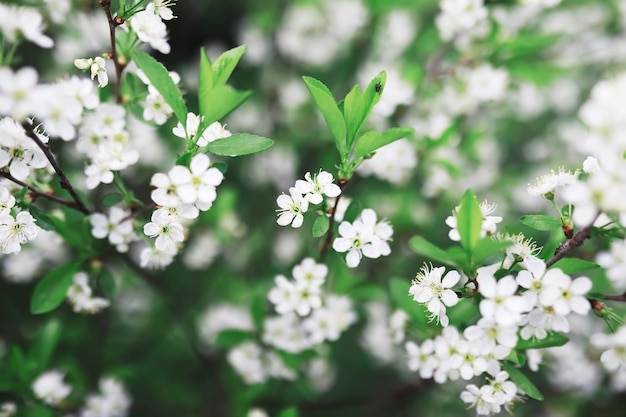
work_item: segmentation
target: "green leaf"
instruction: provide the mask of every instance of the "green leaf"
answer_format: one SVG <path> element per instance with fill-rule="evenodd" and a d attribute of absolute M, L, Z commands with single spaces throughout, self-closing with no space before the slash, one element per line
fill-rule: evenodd
<path fill-rule="evenodd" d="M 447 309 L 447 314 L 449 318 L 451 325 L 457 326 L 464 325 L 475 322 L 477 317 L 479 316 L 479 311 L 477 305 L 471 301 L 465 298 L 461 298 L 457 304 Z"/>
<path fill-rule="evenodd" d="M 245 133 L 237 133 L 227 137 L 210 142 L 207 146 L 207 150 L 212 153 L 217 155 L 233 157 L 250 154 L 262 151 L 272 146 L 274 141 L 268 138 Z"/>
<path fill-rule="evenodd" d="M 560 333 L 554 332 L 548 332 L 548 336 L 543 339 L 539 339 L 533 338 L 526 340 L 520 338 L 517 343 L 516 348 L 518 350 L 537 349 L 561 346 L 565 344 L 569 341 L 569 338 Z"/>
<path fill-rule="evenodd" d="M 348 151 L 346 141 L 346 125 L 342 113 L 339 109 L 335 100 L 329 89 L 321 82 L 315 78 L 304 76 L 303 79 L 329 127 L 335 139 L 336 144 L 342 158 L 347 156 Z"/>
<path fill-rule="evenodd" d="M 30 310 L 32 314 L 41 314 L 53 310 L 61 304 L 65 298 L 69 287 L 72 283 L 74 276 L 82 263 L 77 261 L 65 264 L 48 273 L 37 285 L 32 296 L 31 301 Z"/>
<path fill-rule="evenodd" d="M 344 214 L 343 221 L 352 222 L 360 215 L 362 210 L 362 206 L 360 202 L 359 201 L 355 199 L 350 204 L 346 210 Z"/>
<path fill-rule="evenodd" d="M 387 301 L 387 294 L 385 290 L 378 285 L 370 284 L 372 285 L 362 285 L 352 289 L 348 291 L 347 295 L 353 300 L 364 301 L 378 300 L 383 301 Z"/>
<path fill-rule="evenodd" d="M 225 84 L 242 56 L 247 51 L 247 45 L 241 45 L 224 52 L 212 65 L 214 80 L 214 85 Z"/>
<path fill-rule="evenodd" d="M 33 344 L 32 350 L 31 350 L 28 358 L 36 363 L 40 372 L 46 369 L 49 361 L 60 339 L 62 326 L 60 320 L 49 320 L 40 330 Z"/>
<path fill-rule="evenodd" d="M 451 260 L 449 254 L 444 250 L 429 242 L 420 236 L 414 236 L 409 240 L 409 245 L 414 252 L 418 254 L 426 257 L 433 260 L 449 265 L 456 266 L 456 263 Z"/>
<path fill-rule="evenodd" d="M 210 124 L 220 120 L 241 105 L 252 93 L 251 91 L 239 91 L 227 85 L 218 85 L 210 89 L 205 89 L 205 85 L 200 85 L 199 90 L 199 103 L 200 113 L 203 117 L 196 136 L 199 137 Z"/>
<path fill-rule="evenodd" d="M 121 194 L 117 193 L 115 194 L 111 194 L 105 195 L 102 199 L 102 205 L 105 207 L 111 207 L 120 202 L 124 200 L 124 196 Z"/>
<path fill-rule="evenodd" d="M 550 267 L 553 268 L 557 268 L 562 270 L 565 274 L 569 275 L 581 272 L 600 268 L 600 265 L 593 262 L 588 261 L 577 258 L 562 258 Z"/>
<path fill-rule="evenodd" d="M 177 157 L 176 162 L 175 160 L 176 165 L 187 166 L 187 168 L 190 164 L 191 160 L 196 153 L 196 151 L 194 150 L 190 150 L 185 152 L 181 155 Z"/>
<path fill-rule="evenodd" d="M 266 315 L 266 309 L 267 299 L 265 293 L 259 293 L 254 296 L 251 303 L 250 307 L 250 311 L 255 327 L 261 329 Z"/>
<path fill-rule="evenodd" d="M 278 415 L 278 417 L 298 417 L 298 412 L 297 408 L 293 407 L 289 407 L 291 408 L 283 409 Z"/>
<path fill-rule="evenodd" d="M 529 380 L 527 376 L 517 369 L 510 364 L 506 363 L 502 363 L 502 367 L 509 375 L 511 381 L 514 382 L 517 387 L 527 395 L 532 398 L 543 402 L 544 397 L 534 384 Z"/>
<path fill-rule="evenodd" d="M 345 123 L 347 128 L 347 136 L 349 141 L 354 139 L 376 103 L 380 100 L 381 94 L 376 91 L 378 85 L 380 90 L 384 89 L 386 81 L 386 73 L 383 70 L 370 81 L 364 92 L 361 92 L 361 88 L 357 85 L 349 92 L 345 99 L 344 108 Z"/>
<path fill-rule="evenodd" d="M 487 237 L 479 240 L 479 241 L 474 250 L 474 260 L 475 264 L 479 264 L 483 261 L 491 257 L 502 253 L 502 251 L 513 244 L 513 242 L 508 240 L 504 241 L 497 240 Z"/>
<path fill-rule="evenodd" d="M 102 292 L 104 296 L 108 299 L 113 299 L 115 296 L 116 285 L 114 276 L 112 274 L 107 268 L 103 268 L 98 276 L 98 286 Z"/>
<path fill-rule="evenodd" d="M 562 227 L 561 220 L 549 216 L 543 215 L 525 215 L 520 218 L 520 220 L 522 223 L 536 230 L 541 231 L 545 231 L 560 230 Z"/>
<path fill-rule="evenodd" d="M 471 190 L 467 190 L 462 198 L 460 206 L 456 214 L 457 224 L 457 228 L 459 232 L 462 246 L 470 253 L 473 253 L 475 248 L 479 241 L 482 227 L 483 217 L 477 197 L 473 194 Z"/>
<path fill-rule="evenodd" d="M 166 68 L 158 61 L 146 53 L 136 50 L 131 53 L 132 59 L 145 74 L 151 83 L 163 97 L 167 104 L 173 109 L 174 113 L 180 122 L 185 125 L 188 112 L 180 90 L 171 78 Z"/>
<path fill-rule="evenodd" d="M 411 285 L 411 281 L 398 278 L 392 278 L 389 282 L 389 289 L 391 298 L 395 306 L 403 310 L 408 314 L 409 314 L 415 323 L 421 326 L 426 326 L 428 322 L 427 312 L 424 306 L 414 301 L 409 293 L 409 289 Z"/>
<path fill-rule="evenodd" d="M 221 331 L 218 335 L 215 342 L 215 346 L 222 348 L 227 348 L 231 347 L 236 346 L 248 340 L 252 339 L 253 335 L 247 331 L 236 329 L 226 329 L 228 330 Z"/>
<path fill-rule="evenodd" d="M 395 141 L 410 135 L 413 133 L 413 129 L 409 128 L 396 127 L 387 130 L 381 134 L 372 131 L 364 133 L 357 141 L 354 151 L 354 157 L 357 158 L 363 157 L 380 148 Z"/>
<path fill-rule="evenodd" d="M 56 226 L 54 218 L 40 210 L 34 206 L 29 206 L 28 210 L 36 221 L 36 225 L 41 228 L 47 231 L 56 231 Z"/>
<path fill-rule="evenodd" d="M 324 213 L 317 217 L 314 223 L 312 231 L 312 235 L 316 238 L 324 236 L 328 230 L 330 221 L 328 216 Z"/>

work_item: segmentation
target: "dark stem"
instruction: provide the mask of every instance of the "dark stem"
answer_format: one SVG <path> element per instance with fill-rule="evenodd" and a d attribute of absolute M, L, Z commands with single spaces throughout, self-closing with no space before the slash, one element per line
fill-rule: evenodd
<path fill-rule="evenodd" d="M 109 31 L 111 47 L 110 57 L 114 64 L 115 68 L 116 78 L 115 92 L 117 104 L 121 104 L 123 100 L 121 93 L 121 77 L 124 66 L 123 64 L 119 62 L 119 58 L 117 54 L 115 29 L 118 25 L 123 24 L 124 20 L 120 18 L 113 18 L 110 8 L 110 0 L 99 0 L 99 3 L 105 12 L 106 14 L 109 27 Z"/>
<path fill-rule="evenodd" d="M 586 239 L 590 237 L 590 231 L 593 225 L 598 218 L 601 213 L 597 213 L 596 215 L 589 225 L 586 226 L 579 231 L 572 237 L 568 239 L 561 245 L 557 249 L 554 255 L 551 259 L 546 262 L 546 267 L 548 268 L 553 265 L 574 249 L 582 245 Z"/>
<path fill-rule="evenodd" d="M 1 176 L 21 186 L 26 188 L 33 194 L 37 197 L 42 197 L 60 204 L 64 205 L 73 209 L 81 211 L 77 205 L 75 201 L 64 199 L 53 194 L 50 194 L 36 188 L 21 181 L 14 177 L 10 174 L 6 172 L 0 172 L 0 176 Z"/>
<path fill-rule="evenodd" d="M 126 221 L 134 218 L 144 213 L 151 211 L 157 207 L 157 203 L 152 203 L 138 209 L 133 210 L 132 209 L 130 214 L 122 219 L 119 223 L 120 224 Z"/>
<path fill-rule="evenodd" d="M 39 146 L 59 177 L 59 181 L 62 188 L 69 192 L 75 203 L 75 209 L 87 215 L 91 213 L 74 189 L 71 183 L 58 163 L 54 155 L 47 144 L 44 144 L 34 131 L 33 125 L 29 122 L 23 122 L 22 126 L 25 130 L 27 135 Z"/>
<path fill-rule="evenodd" d="M 604 296 L 605 300 L 615 301 L 626 302 L 626 293 L 619 295 L 606 295 L 605 298 Z"/>
<path fill-rule="evenodd" d="M 323 261 L 330 246 L 332 242 L 333 233 L 333 229 L 335 221 L 335 216 L 340 199 L 343 194 L 339 194 L 336 198 L 332 209 L 330 215 L 329 223 L 329 227 L 319 253 L 319 262 Z M 342 191 L 348 183 L 348 180 L 340 180 L 338 185 Z"/>

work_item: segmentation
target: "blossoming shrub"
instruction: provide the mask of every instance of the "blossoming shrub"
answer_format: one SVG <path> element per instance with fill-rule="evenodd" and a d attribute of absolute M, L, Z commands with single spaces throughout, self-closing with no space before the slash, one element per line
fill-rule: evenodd
<path fill-rule="evenodd" d="M 626 2 L 527 0 L 516 2 L 468 0 L 418 1 L 326 0 L 280 4 L 250 0 L 226 5 L 160 0 L 40 0 L 0 4 L 0 415 L 102 417 L 227 415 L 232 416 L 493 415 L 506 410 L 518 416 L 592 414 L 621 416 L 621 394 L 626 388 L 626 331 L 623 322 L 626 279 L 626 75 L 623 71 Z M 188 55 L 190 39 L 209 27 L 214 33 Z"/>

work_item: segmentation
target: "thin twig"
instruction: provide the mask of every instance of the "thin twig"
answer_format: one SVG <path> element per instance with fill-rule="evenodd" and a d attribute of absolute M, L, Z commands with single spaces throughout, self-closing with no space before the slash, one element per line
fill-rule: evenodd
<path fill-rule="evenodd" d="M 62 188 L 69 192 L 76 204 L 75 209 L 87 215 L 91 213 L 91 212 L 83 202 L 80 197 L 74 189 L 71 183 L 58 163 L 54 155 L 47 144 L 44 144 L 34 131 L 33 125 L 29 122 L 23 122 L 22 126 L 25 130 L 27 135 L 39 146 L 59 177 L 59 181 Z"/>
<path fill-rule="evenodd" d="M 568 239 L 561 245 L 557 249 L 554 255 L 551 259 L 546 262 L 546 267 L 549 267 L 553 265 L 571 251 L 575 248 L 582 246 L 585 240 L 590 237 L 590 231 L 600 214 L 601 213 L 597 213 L 593 220 L 588 225 L 583 228 L 572 237 Z"/>
<path fill-rule="evenodd" d="M 605 298 L 604 296 L 605 300 L 615 301 L 626 302 L 626 293 L 619 295 L 606 295 Z"/>
<path fill-rule="evenodd" d="M 110 8 L 110 0 L 99 0 L 98 2 L 104 10 L 106 14 L 109 27 L 109 31 L 111 47 L 110 57 L 114 64 L 116 75 L 115 94 L 117 103 L 120 104 L 124 101 L 121 94 L 121 78 L 124 65 L 120 62 L 117 54 L 115 30 L 120 25 L 124 23 L 124 19 L 118 16 L 113 17 Z"/>
<path fill-rule="evenodd" d="M 339 194 L 336 198 L 332 209 L 330 214 L 329 225 L 325 238 L 324 242 L 320 248 L 319 257 L 319 262 L 323 261 L 328 250 L 331 244 L 333 235 L 333 229 L 335 221 L 335 216 L 341 196 L 343 194 Z M 340 180 L 338 184 L 343 193 L 344 187 L 348 184 L 348 180 Z"/>
<path fill-rule="evenodd" d="M 0 172 L 0 176 L 1 176 L 21 186 L 26 188 L 33 194 L 37 197 L 41 197 L 80 211 L 80 209 L 75 201 L 65 199 L 57 196 L 53 194 L 50 194 L 30 185 L 27 184 L 14 177 L 10 173 L 4 172 Z"/>

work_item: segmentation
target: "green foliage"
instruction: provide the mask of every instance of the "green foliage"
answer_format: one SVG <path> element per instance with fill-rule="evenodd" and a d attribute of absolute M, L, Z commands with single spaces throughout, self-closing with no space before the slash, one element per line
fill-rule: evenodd
<path fill-rule="evenodd" d="M 468 189 L 463 196 L 459 207 L 456 213 L 457 224 L 457 228 L 459 232 L 461 244 L 468 253 L 472 254 L 481 237 L 481 232 L 483 217 L 477 197 Z"/>
<path fill-rule="evenodd" d="M 575 274 L 580 272 L 592 270 L 600 268 L 600 265 L 596 264 L 596 263 L 577 258 L 562 258 L 554 264 L 553 263 L 552 268 L 557 268 L 562 270 L 566 274 L 570 275 Z"/>
<path fill-rule="evenodd" d="M 562 224 L 559 220 L 549 216 L 543 215 L 525 215 L 520 218 L 522 223 L 536 230 L 543 231 L 548 231 L 559 230 L 562 228 Z"/>
<path fill-rule="evenodd" d="M 520 338 L 516 346 L 516 350 L 539 349 L 560 346 L 566 344 L 570 339 L 560 333 L 556 332 L 548 332 L 548 336 L 543 339 L 531 338 L 527 340 Z"/>
<path fill-rule="evenodd" d="M 153 57 L 141 51 L 135 50 L 130 54 L 133 60 L 144 73 L 151 83 L 163 97 L 166 102 L 173 110 L 178 120 L 185 125 L 188 111 L 180 90 L 171 78 L 166 68 Z"/>
<path fill-rule="evenodd" d="M 37 285 L 31 299 L 30 311 L 34 314 L 42 314 L 53 310 L 59 306 L 64 300 L 68 290 L 73 280 L 74 276 L 80 267 L 81 261 L 67 263 L 57 268 L 47 274 L 42 279 Z"/>
<path fill-rule="evenodd" d="M 329 228 L 330 220 L 328 216 L 324 212 L 323 214 L 318 215 L 314 223 L 312 231 L 312 235 L 317 238 L 324 236 L 327 232 Z"/>
<path fill-rule="evenodd" d="M 527 395 L 532 398 L 540 401 L 544 401 L 544 397 L 534 384 L 530 380 L 526 375 L 511 365 L 506 363 L 502 363 L 502 368 L 508 373 L 511 380 L 517 387 L 519 389 Z"/>
<path fill-rule="evenodd" d="M 199 113 L 203 117 L 196 135 L 198 138 L 210 124 L 223 118 L 238 107 L 251 95 L 251 91 L 239 91 L 227 85 L 226 82 L 246 49 L 245 45 L 224 52 L 212 65 L 205 51 L 201 52 L 198 95 L 199 101 Z"/>
<path fill-rule="evenodd" d="M 274 141 L 270 139 L 246 133 L 237 133 L 228 137 L 215 140 L 211 142 L 207 145 L 207 150 L 212 153 L 217 155 L 235 157 L 255 153 L 268 149 L 273 145 Z"/>

